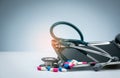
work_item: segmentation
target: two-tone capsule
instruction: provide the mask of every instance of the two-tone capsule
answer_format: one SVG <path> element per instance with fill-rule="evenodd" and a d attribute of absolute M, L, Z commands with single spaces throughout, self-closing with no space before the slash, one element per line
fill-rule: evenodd
<path fill-rule="evenodd" d="M 39 66 L 38 65 L 37 70 L 42 71 L 46 71 L 47 70 L 46 67 Z"/>
<path fill-rule="evenodd" d="M 58 68 L 50 68 L 50 71 L 53 72 L 66 72 L 67 70 L 67 69 L 60 67 Z"/>

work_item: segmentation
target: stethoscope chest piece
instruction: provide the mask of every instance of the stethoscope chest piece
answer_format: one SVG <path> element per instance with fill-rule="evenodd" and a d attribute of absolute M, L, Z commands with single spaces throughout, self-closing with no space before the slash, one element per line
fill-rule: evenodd
<path fill-rule="evenodd" d="M 58 59 L 57 59 L 53 57 L 45 57 L 41 59 L 44 63 L 45 66 L 49 66 L 53 67 L 58 63 Z"/>

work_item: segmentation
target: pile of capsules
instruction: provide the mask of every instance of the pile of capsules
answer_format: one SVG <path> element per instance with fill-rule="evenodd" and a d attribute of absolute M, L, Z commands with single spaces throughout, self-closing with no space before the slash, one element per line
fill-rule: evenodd
<path fill-rule="evenodd" d="M 72 69 L 74 66 L 82 64 L 87 64 L 87 62 L 79 62 L 75 60 L 69 60 L 65 62 L 64 62 L 62 66 L 58 67 L 44 66 L 38 66 L 37 69 L 39 71 L 46 71 L 59 72 L 67 72 L 68 69 Z"/>
<path fill-rule="evenodd" d="M 69 60 L 66 62 L 64 62 L 63 67 L 66 69 L 72 69 L 74 66 L 83 64 L 87 64 L 87 62 L 79 62 L 76 60 Z"/>
<path fill-rule="evenodd" d="M 36 68 L 40 71 L 45 71 L 58 72 L 66 72 L 68 70 L 62 67 L 54 68 L 56 67 L 53 68 L 50 66 L 45 67 L 39 66 Z"/>

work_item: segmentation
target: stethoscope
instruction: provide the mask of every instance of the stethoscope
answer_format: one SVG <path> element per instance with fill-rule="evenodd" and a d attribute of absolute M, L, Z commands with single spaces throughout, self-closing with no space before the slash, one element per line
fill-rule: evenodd
<path fill-rule="evenodd" d="M 92 45 L 91 44 L 91 43 L 84 41 L 84 38 L 82 32 L 74 25 L 68 22 L 62 21 L 58 22 L 57 22 L 52 25 L 50 29 L 50 33 L 53 38 L 52 42 L 55 43 L 54 41 L 56 41 L 60 44 L 60 48 L 62 46 L 64 46 L 64 48 L 71 48 L 78 49 L 82 51 L 84 51 L 86 52 L 82 54 L 84 54 L 95 62 L 91 63 L 87 63 L 91 65 L 93 64 L 93 68 L 96 72 L 97 71 L 103 67 L 103 66 L 108 65 L 112 62 L 112 60 L 118 61 L 119 59 L 118 57 L 114 56 L 114 57 L 109 54 L 109 53 L 102 49 L 96 46 Z M 63 72 L 68 70 L 63 68 L 66 68 L 66 64 L 69 68 L 72 65 L 73 61 L 77 63 L 75 64 L 78 64 L 77 68 L 78 66 L 79 68 L 79 62 L 80 64 L 82 63 L 78 61 L 73 59 L 68 59 L 59 51 L 57 52 L 56 52 L 58 56 L 58 58 L 50 57 L 45 57 L 40 60 L 44 61 L 44 64 L 41 65 L 37 67 L 37 69 L 42 71 L 46 70 L 56 72 L 60 71 Z M 57 37 L 54 33 L 53 30 L 56 26 L 58 26 L 59 25 L 65 25 L 71 27 L 79 34 L 80 38 L 81 39 L 66 39 Z M 109 58 L 109 60 L 103 64 L 101 63 L 95 58 L 89 55 L 89 53 L 92 53 L 96 54 Z M 119 46 L 120 42 L 120 34 L 116 37 L 115 41 L 116 41 Z M 79 46 L 79 44 L 85 46 L 92 48 L 93 48 L 93 49 L 90 49 Z M 71 60 L 72 63 L 71 64 L 70 61 L 68 65 L 68 60 Z M 53 47 L 54 49 L 57 47 Z M 92 50 L 95 49 L 97 50 Z M 55 51 L 57 51 L 56 49 Z M 67 64 L 66 62 L 67 60 Z"/>
<path fill-rule="evenodd" d="M 96 72 L 97 71 L 106 65 L 111 63 L 112 61 L 113 60 L 118 61 L 119 59 L 119 58 L 114 56 L 114 57 L 109 54 L 109 53 L 102 49 L 96 46 L 92 45 L 88 42 L 84 41 L 84 38 L 82 33 L 77 27 L 72 24 L 68 22 L 63 21 L 57 22 L 52 25 L 50 29 L 50 33 L 53 38 L 52 42 L 53 41 L 54 43 L 54 40 L 58 42 L 60 45 L 61 48 L 61 45 L 65 47 L 65 48 L 69 48 L 67 47 L 71 48 L 78 49 L 82 51 L 84 51 L 86 52 L 82 54 L 86 55 L 89 58 L 93 60 L 94 61 L 93 64 L 94 62 L 93 68 Z M 66 63 L 67 59 L 68 61 L 69 59 L 68 59 L 59 51 L 57 52 L 56 52 L 58 56 L 58 58 L 50 57 L 46 57 L 42 58 L 42 62 L 43 60 L 44 62 L 45 63 L 37 67 L 38 70 L 46 70 L 50 71 L 50 70 L 54 72 L 57 72 L 58 70 L 62 72 L 65 71 L 66 71 L 68 70 L 63 68 L 66 68 L 66 64 L 69 68 L 71 65 L 71 63 L 67 64 Z M 58 26 L 59 25 L 66 25 L 73 28 L 75 30 L 76 30 L 80 37 L 80 39 L 66 39 L 57 37 L 54 33 L 53 30 L 56 26 Z M 90 55 L 89 54 L 89 53 L 93 53 L 96 54 L 109 58 L 109 60 L 103 64 L 102 64 L 95 58 Z M 78 45 L 80 44 L 84 46 L 87 46 L 93 48 L 94 49 L 91 49 L 85 48 Z M 120 42 L 119 39 L 120 41 L 120 36 L 117 36 L 116 40 L 118 44 Z M 70 60 L 74 60 L 75 59 L 71 59 Z M 89 63 L 90 65 L 93 63 Z M 55 49 L 54 46 L 53 48 Z M 97 50 L 92 50 L 95 49 Z M 56 49 L 55 51 L 57 51 Z M 75 61 L 77 61 L 76 59 Z M 79 67 L 79 64 L 78 65 Z"/>
<path fill-rule="evenodd" d="M 60 43 L 62 45 L 66 47 L 69 47 L 82 50 L 87 52 L 82 54 L 84 54 L 91 59 L 96 62 L 100 62 L 95 58 L 94 58 L 87 53 L 88 52 L 89 52 L 100 55 L 106 57 L 110 59 L 108 62 L 112 62 L 111 61 L 113 58 L 109 53 L 102 49 L 96 46 L 92 45 L 89 43 L 85 41 L 84 42 L 84 38 L 82 32 L 74 25 L 68 22 L 63 21 L 57 22 L 52 25 L 50 29 L 50 33 L 53 38 L 54 39 Z M 59 26 L 57 25 L 65 25 L 73 28 L 79 35 L 80 39 L 79 40 L 77 39 L 68 39 L 60 38 L 55 35 L 53 31 L 55 27 Z M 91 47 L 95 49 L 96 49 L 96 50 L 85 48 L 79 47 L 78 44 L 80 44 L 86 46 Z M 63 57 L 65 61 L 66 59 L 66 58 L 63 54 L 59 53 L 57 54 L 62 57 L 59 57 L 63 59 Z M 74 45 L 71 45 L 72 42 Z"/>

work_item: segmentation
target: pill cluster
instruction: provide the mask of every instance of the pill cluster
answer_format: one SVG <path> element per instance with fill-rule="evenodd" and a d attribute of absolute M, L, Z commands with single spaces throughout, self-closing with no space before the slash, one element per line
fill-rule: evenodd
<path fill-rule="evenodd" d="M 62 66 L 58 67 L 44 66 L 39 66 L 38 65 L 37 70 L 42 71 L 46 71 L 59 72 L 66 72 L 68 68 L 69 69 L 72 69 L 74 66 L 82 64 L 87 64 L 87 62 L 79 62 L 75 60 L 69 60 L 65 62 L 64 62 Z"/>
<path fill-rule="evenodd" d="M 67 69 L 72 69 L 74 66 L 82 64 L 87 64 L 87 62 L 79 62 L 76 60 L 69 60 L 63 64 L 63 67 Z"/>
<path fill-rule="evenodd" d="M 41 71 L 45 71 L 58 72 L 66 72 L 68 70 L 66 69 L 61 67 L 55 68 L 53 68 L 49 66 L 45 67 L 41 66 L 39 66 L 38 65 L 37 70 Z"/>

